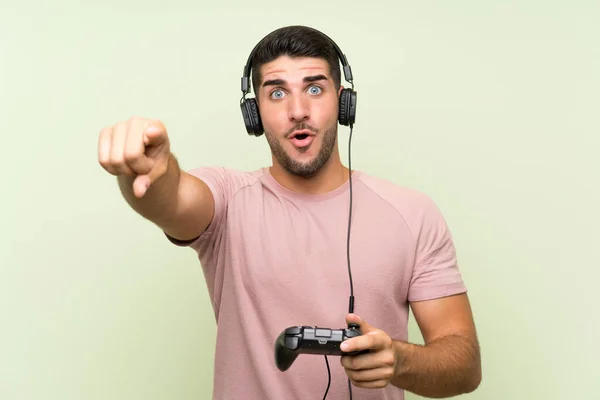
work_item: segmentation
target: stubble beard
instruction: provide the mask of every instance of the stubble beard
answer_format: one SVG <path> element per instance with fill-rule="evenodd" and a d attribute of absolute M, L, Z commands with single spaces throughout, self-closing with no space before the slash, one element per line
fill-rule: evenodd
<path fill-rule="evenodd" d="M 264 132 L 272 153 L 281 166 L 288 172 L 294 175 L 307 178 L 315 175 L 328 161 L 335 147 L 337 132 L 337 124 L 334 124 L 324 131 L 320 150 L 316 156 L 311 160 L 307 162 L 301 162 L 291 157 L 285 150 L 280 142 L 287 139 L 287 135 L 282 139 L 278 139 L 271 134 Z M 295 129 L 309 129 L 318 133 L 318 131 L 304 125 L 294 128 Z"/>

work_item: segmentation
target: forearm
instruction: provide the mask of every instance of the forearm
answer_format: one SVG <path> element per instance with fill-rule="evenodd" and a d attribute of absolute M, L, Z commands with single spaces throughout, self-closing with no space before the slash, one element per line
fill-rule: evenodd
<path fill-rule="evenodd" d="M 151 185 L 143 197 L 138 198 L 134 195 L 133 188 L 133 184 L 135 177 L 121 175 L 118 178 L 119 187 L 123 196 L 129 205 L 137 212 L 145 218 L 160 226 L 167 224 L 176 216 L 178 208 L 179 188 L 181 173 L 177 159 L 171 153 L 165 174 L 162 176 Z"/>
<path fill-rule="evenodd" d="M 445 398 L 471 392 L 477 388 L 481 379 L 481 370 L 480 355 L 478 343 L 463 336 L 455 335 L 450 335 L 434 341 L 424 346 L 398 341 L 394 343 L 398 357 L 397 372 L 391 384 L 421 396 L 432 398 Z"/>

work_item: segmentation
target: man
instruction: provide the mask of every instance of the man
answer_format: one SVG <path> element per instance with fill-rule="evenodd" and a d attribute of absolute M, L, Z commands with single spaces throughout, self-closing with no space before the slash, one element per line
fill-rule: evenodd
<path fill-rule="evenodd" d="M 252 58 L 252 78 L 261 125 L 272 153 L 272 166 L 248 172 L 221 167 L 204 167 L 182 172 L 171 150 L 166 127 L 158 121 L 136 117 L 101 130 L 99 141 L 99 163 L 117 178 L 123 197 L 136 212 L 156 224 L 173 243 L 195 249 L 203 268 L 218 327 L 214 374 L 214 399 L 321 399 L 328 386 L 328 367 L 332 377 L 327 399 L 349 399 L 348 379 L 355 399 L 404 399 L 404 389 L 431 398 L 451 397 L 477 389 L 481 378 L 480 354 L 470 305 L 457 263 L 451 235 L 440 212 L 426 195 L 343 166 L 338 150 L 338 122 L 340 118 L 341 75 L 337 53 L 326 36 L 308 27 L 294 26 L 277 29 L 262 40 Z M 322 356 L 300 355 L 288 371 L 280 372 L 274 362 L 274 343 L 281 332 L 292 325 L 345 328 L 350 323 L 358 324 L 363 335 L 345 341 L 346 351 L 369 350 L 366 354 L 339 357 L 339 362 L 326 365 Z M 425 345 L 410 344 L 407 340 L 409 305 L 423 334 Z M 357 313 L 348 313 L 350 271 Z M 350 238 L 347 243 L 350 191 L 353 203 Z"/>

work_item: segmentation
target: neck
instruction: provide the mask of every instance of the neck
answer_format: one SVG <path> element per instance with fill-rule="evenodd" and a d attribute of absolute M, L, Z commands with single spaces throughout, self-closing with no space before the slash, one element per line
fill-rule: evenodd
<path fill-rule="evenodd" d="M 345 183 L 349 178 L 349 169 L 342 164 L 337 152 L 334 152 L 329 160 L 316 174 L 309 177 L 305 177 L 294 175 L 283 168 L 276 161 L 270 169 L 271 175 L 281 185 L 292 191 L 307 194 L 323 194 L 334 190 Z"/>

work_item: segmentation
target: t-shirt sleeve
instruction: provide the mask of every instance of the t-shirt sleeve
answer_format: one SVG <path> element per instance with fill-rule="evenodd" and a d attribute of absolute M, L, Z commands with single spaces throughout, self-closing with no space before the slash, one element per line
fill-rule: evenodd
<path fill-rule="evenodd" d="M 419 207 L 420 212 L 414 213 L 416 229 L 414 233 L 416 242 L 415 257 L 415 262 L 408 293 L 408 300 L 411 302 L 434 299 L 467 292 L 467 290 L 458 266 L 456 251 L 452 236 L 446 221 L 436 204 L 430 199 L 425 196 Z"/>

